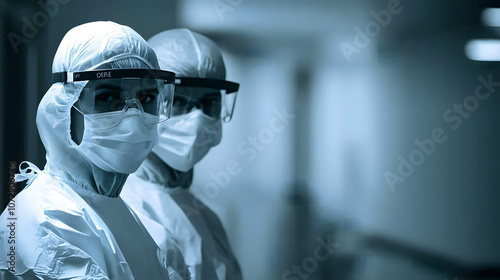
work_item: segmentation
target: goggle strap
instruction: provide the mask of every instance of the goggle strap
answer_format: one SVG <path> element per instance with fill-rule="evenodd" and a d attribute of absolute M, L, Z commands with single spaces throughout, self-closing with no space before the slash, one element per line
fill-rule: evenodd
<path fill-rule="evenodd" d="M 149 69 L 109 69 L 107 70 L 96 70 L 92 71 L 72 72 L 57 72 L 52 74 L 53 83 L 60 82 L 64 82 L 62 83 L 81 81 L 93 80 L 110 79 L 133 78 L 138 78 L 161 79 L 166 81 L 166 83 L 174 83 L 175 75 L 173 72 L 161 70 Z"/>
<path fill-rule="evenodd" d="M 175 80 L 175 86 L 198 87 L 203 87 L 216 89 L 221 90 L 226 90 L 226 93 L 231 93 L 239 91 L 239 84 L 237 83 L 224 80 L 214 79 L 203 78 L 181 77 L 177 77 Z"/>

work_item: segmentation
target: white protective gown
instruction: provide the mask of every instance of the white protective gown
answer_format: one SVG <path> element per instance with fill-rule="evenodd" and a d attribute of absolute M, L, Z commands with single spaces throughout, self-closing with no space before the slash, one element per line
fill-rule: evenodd
<path fill-rule="evenodd" d="M 240 267 L 233 253 L 223 226 L 216 214 L 194 196 L 188 189 L 192 181 L 193 171 L 183 172 L 174 170 L 152 151 L 136 173 L 129 176 L 121 195 L 124 200 L 137 214 L 154 239 L 161 248 L 167 246 L 166 241 L 174 239 L 181 250 L 192 279 L 242 279 Z M 157 54 L 161 69 L 175 72 L 176 76 L 221 79 L 225 79 L 225 67 L 220 50 L 210 39 L 186 29 L 174 29 L 159 33 L 151 38 L 148 42 Z"/>
<path fill-rule="evenodd" d="M 242 279 L 239 265 L 233 253 L 222 224 L 216 214 L 200 201 L 187 189 L 179 187 L 173 188 L 168 188 L 163 185 L 144 180 L 132 173 L 129 177 L 121 195 L 124 200 L 135 211 L 158 245 L 163 249 L 169 246 L 166 242 L 174 238 L 184 257 L 184 261 L 188 267 L 192 279 Z"/>
<path fill-rule="evenodd" d="M 138 218 L 127 206 L 119 196 L 123 184 L 128 174 L 109 173 L 99 168 L 84 157 L 70 135 L 70 110 L 87 82 L 54 83 L 47 92 L 40 103 L 37 114 L 37 125 L 40 136 L 47 152 L 46 156 L 47 162 L 43 171 L 33 172 L 38 168 L 31 166 L 31 173 L 21 172 L 20 179 L 29 179 L 27 187 L 14 198 L 14 211 L 6 208 L 0 218 L 0 279 L 187 279 L 187 269 L 181 261 L 183 257 L 178 249 L 169 247 L 164 251 L 160 250 Z M 52 72 L 68 71 L 73 72 L 90 70 L 105 66 L 109 68 L 146 68 L 159 69 L 156 56 L 141 36 L 128 27 L 109 22 L 94 22 L 75 27 L 66 34 L 55 54 Z M 5 227 L 10 223 L 15 223 L 12 228 Z"/>

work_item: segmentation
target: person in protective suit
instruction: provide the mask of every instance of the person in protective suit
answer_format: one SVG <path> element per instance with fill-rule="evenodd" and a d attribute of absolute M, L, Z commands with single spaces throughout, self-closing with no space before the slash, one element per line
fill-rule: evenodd
<path fill-rule="evenodd" d="M 29 162 L 23 162 L 20 167 L 21 174 L 16 174 L 16 181 L 28 180 L 27 186 L 14 199 L 15 211 L 5 210 L 0 217 L 1 224 L 14 223 L 12 228 L 0 227 L 0 279 L 185 279 L 189 277 L 180 252 L 171 247 L 160 250 L 138 218 L 127 206 L 119 196 L 128 175 L 136 171 L 158 140 L 157 124 L 169 117 L 173 93 L 175 73 L 160 70 L 156 56 L 145 40 L 131 28 L 111 22 L 92 22 L 72 28 L 62 40 L 55 55 L 52 68 L 54 82 L 39 104 L 36 121 L 39 133 L 46 150 L 46 164 L 43 172 Z"/>
<path fill-rule="evenodd" d="M 189 190 L 192 181 L 194 165 L 202 159 L 211 148 L 219 144 L 222 134 L 222 121 L 228 122 L 231 118 L 239 84 L 226 81 L 226 70 L 220 49 L 214 42 L 204 36 L 186 29 L 174 29 L 159 33 L 147 41 L 157 54 L 161 69 L 176 73 L 176 84 L 173 107 L 173 116 L 166 122 L 159 124 L 158 128 L 160 136 L 158 143 L 139 169 L 128 178 L 121 196 L 124 200 L 138 215 L 161 249 L 165 247 L 168 241 L 174 239 L 181 250 L 192 279 L 242 279 L 240 267 L 233 253 L 222 225 L 216 214 L 194 196 Z"/>

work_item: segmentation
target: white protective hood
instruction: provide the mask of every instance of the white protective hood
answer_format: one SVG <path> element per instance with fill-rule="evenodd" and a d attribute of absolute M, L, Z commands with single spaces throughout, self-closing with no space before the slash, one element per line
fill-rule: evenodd
<path fill-rule="evenodd" d="M 37 125 L 40 136 L 47 152 L 46 156 L 47 162 L 44 171 L 48 173 L 77 184 L 88 190 L 97 189 L 100 194 L 112 197 L 118 196 L 127 175 L 105 172 L 90 162 L 78 151 L 77 146 L 71 137 L 70 130 L 71 120 L 70 115 L 73 104 L 77 101 L 82 90 L 87 82 L 59 83 L 52 84 L 40 103 L 37 114 Z M 129 27 L 110 22 L 93 22 L 76 27 L 69 31 L 63 39 L 55 55 L 52 68 L 53 73 L 66 71 L 73 72 L 91 70 L 98 68 L 146 68 L 159 69 L 156 56 L 154 52 L 142 37 Z"/>
<path fill-rule="evenodd" d="M 200 34 L 192 32 L 188 29 L 183 28 L 164 31 L 157 34 L 147 41 L 158 55 L 158 61 L 162 70 L 172 71 L 179 77 L 190 77 L 219 79 L 224 80 L 226 77 L 226 71 L 225 66 L 221 52 L 218 46 L 211 40 Z"/>
<path fill-rule="evenodd" d="M 225 80 L 226 76 L 225 64 L 219 47 L 210 39 L 200 34 L 191 31 L 185 28 L 164 31 L 157 34 L 148 40 L 149 44 L 158 55 L 158 62 L 161 69 L 174 72 L 177 77 L 191 77 L 217 79 Z M 172 168 L 158 158 L 153 151 L 148 157 L 135 174 L 143 179 L 169 187 L 178 187 L 189 188 L 192 181 L 193 171 L 184 172 L 176 170 Z M 169 126 L 169 122 L 159 123 L 159 131 L 162 125 Z"/>

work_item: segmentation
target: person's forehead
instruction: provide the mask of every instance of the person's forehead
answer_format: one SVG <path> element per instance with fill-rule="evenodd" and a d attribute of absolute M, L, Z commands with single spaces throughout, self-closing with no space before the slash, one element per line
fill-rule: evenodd
<path fill-rule="evenodd" d="M 176 94 L 180 94 L 189 96 L 193 98 L 200 98 L 207 95 L 215 95 L 220 94 L 220 90 L 208 88 L 200 87 L 194 87 L 176 86 L 175 91 Z"/>

